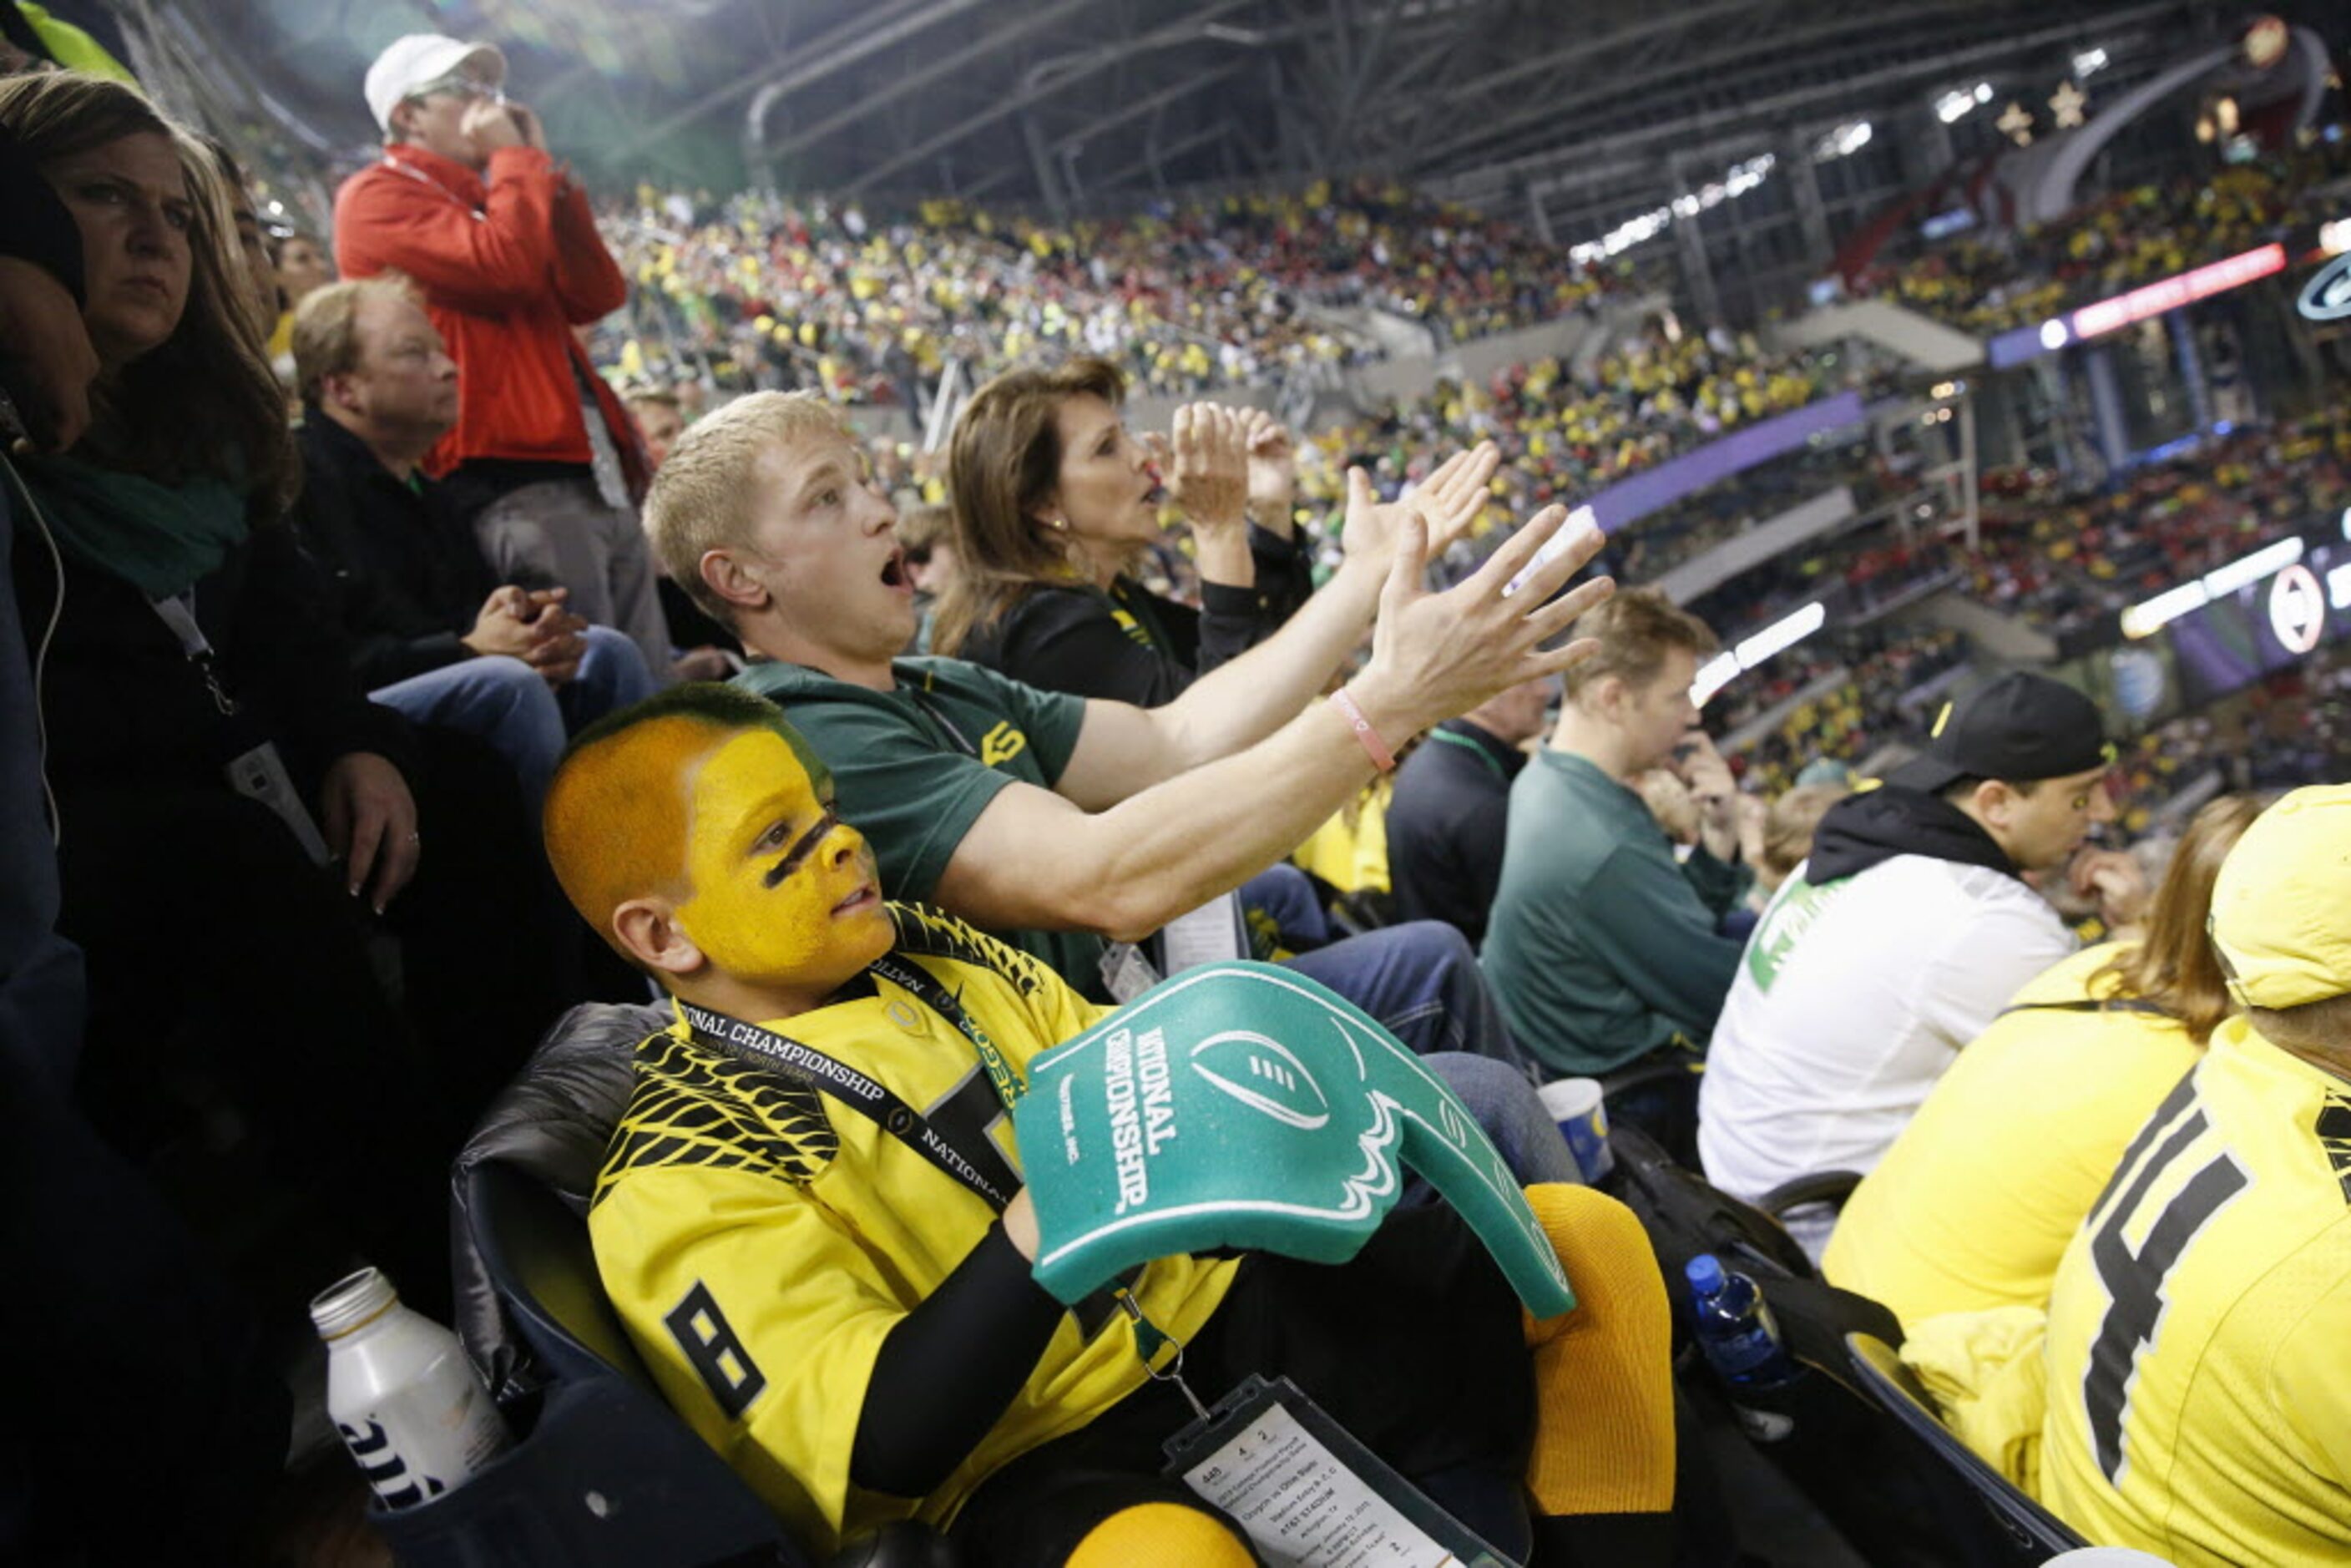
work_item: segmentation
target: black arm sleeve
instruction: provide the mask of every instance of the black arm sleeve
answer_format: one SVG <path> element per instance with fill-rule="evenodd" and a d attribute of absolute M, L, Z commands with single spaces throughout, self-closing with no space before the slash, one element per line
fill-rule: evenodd
<path fill-rule="evenodd" d="M 877 1357 L 862 1408 L 849 1469 L 852 1481 L 862 1489 L 899 1497 L 924 1497 L 945 1481 L 1003 1414 L 1040 1358 L 1065 1312 L 1061 1303 L 1034 1283 L 1029 1268 L 998 1221 L 942 1284 L 889 1333 Z"/>
<path fill-rule="evenodd" d="M 1255 583 L 1248 590 L 1221 584 L 1202 583 L 1196 668 L 1191 674 L 1204 674 L 1270 638 L 1313 591 L 1311 572 L 1296 538 L 1284 538 L 1251 524 L 1249 536 L 1255 565 Z"/>
<path fill-rule="evenodd" d="M 78 308 L 85 304 L 83 256 L 78 225 L 55 192 L 11 135 L 0 131 L 0 213 L 7 214 L 7 223 L 0 227 L 0 255 L 16 256 L 45 268 L 68 291 Z"/>

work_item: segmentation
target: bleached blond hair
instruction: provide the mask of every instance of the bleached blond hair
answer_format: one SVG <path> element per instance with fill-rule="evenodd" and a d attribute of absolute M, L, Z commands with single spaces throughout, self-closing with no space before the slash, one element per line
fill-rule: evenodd
<path fill-rule="evenodd" d="M 656 475 L 643 507 L 643 525 L 657 564 L 707 613 L 732 629 L 737 608 L 712 591 L 702 576 L 701 560 L 712 549 L 745 547 L 751 541 L 764 483 L 759 459 L 787 443 L 811 436 L 856 437 L 840 411 L 815 392 L 758 392 L 734 401 L 694 423 L 683 434 Z"/>

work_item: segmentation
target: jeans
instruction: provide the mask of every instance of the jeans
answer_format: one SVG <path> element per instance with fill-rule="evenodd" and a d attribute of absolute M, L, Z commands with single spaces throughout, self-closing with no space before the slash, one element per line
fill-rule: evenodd
<path fill-rule="evenodd" d="M 584 468 L 580 477 L 543 481 L 521 486 L 488 504 L 473 521 L 476 538 L 498 580 L 531 589 L 569 589 L 566 609 L 594 623 L 620 630 L 638 646 L 648 672 L 663 685 L 672 680 L 672 654 L 658 593 L 658 577 L 635 512 L 606 505 Z"/>
<path fill-rule="evenodd" d="M 657 687 L 636 644 L 622 633 L 605 626 L 590 626 L 583 634 L 585 649 L 574 679 L 558 691 L 520 659 L 497 654 L 471 658 L 377 689 L 369 695 L 416 722 L 440 726 L 476 737 L 507 758 L 522 783 L 526 807 L 535 815 L 571 732 L 609 713 L 650 696 Z"/>
<path fill-rule="evenodd" d="M 1331 943 L 1332 932 L 1311 880 L 1296 865 L 1280 862 L 1246 882 L 1238 891 L 1253 939 L 1270 938 L 1273 946 L 1296 954 L 1316 950 Z M 1257 949 L 1261 954 L 1268 952 L 1266 942 L 1259 940 Z"/>
<path fill-rule="evenodd" d="M 1461 1052 L 1437 1052 L 1423 1057 L 1425 1064 L 1451 1089 L 1496 1145 L 1506 1165 L 1522 1186 L 1549 1182 L 1583 1185 L 1583 1177 L 1564 1138 L 1524 1072 L 1494 1058 Z M 1433 1191 L 1416 1177 L 1407 1184 L 1404 1202 L 1409 1206 Z"/>
<path fill-rule="evenodd" d="M 1523 1186 L 1548 1181 L 1581 1182 L 1573 1155 L 1534 1092 L 1526 1060 L 1515 1046 L 1479 969 L 1474 951 L 1458 929 L 1441 921 L 1422 921 L 1384 927 L 1289 959 L 1285 966 L 1315 979 L 1370 1015 L 1419 1056 L 1458 1094 Z M 1415 1202 L 1426 1188 L 1416 1181 L 1407 1187 L 1406 1203 Z"/>
<path fill-rule="evenodd" d="M 1474 950 L 1458 929 L 1441 921 L 1415 921 L 1371 931 L 1290 958 L 1287 964 L 1352 1001 L 1419 1055 L 1458 1051 L 1495 1058 L 1528 1075 L 1528 1060 L 1517 1047 L 1480 973 Z"/>

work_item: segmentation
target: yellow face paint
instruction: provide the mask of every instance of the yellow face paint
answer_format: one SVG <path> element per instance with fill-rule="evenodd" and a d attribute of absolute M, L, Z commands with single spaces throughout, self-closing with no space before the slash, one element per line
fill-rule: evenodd
<path fill-rule="evenodd" d="M 818 783 L 788 740 L 769 729 L 734 733 L 703 757 L 692 778 L 686 863 L 695 894 L 674 912 L 680 926 L 718 970 L 741 981 L 778 987 L 832 988 L 887 950 L 893 931 L 880 895 L 872 857 L 861 835 L 832 814 L 830 779 Z"/>

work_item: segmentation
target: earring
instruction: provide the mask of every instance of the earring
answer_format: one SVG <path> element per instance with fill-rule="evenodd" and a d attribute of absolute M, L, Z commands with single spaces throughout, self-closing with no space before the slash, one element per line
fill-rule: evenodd
<path fill-rule="evenodd" d="M 1049 520 L 1049 526 L 1057 531 L 1067 531 L 1068 524 L 1065 517 L 1056 517 Z"/>

